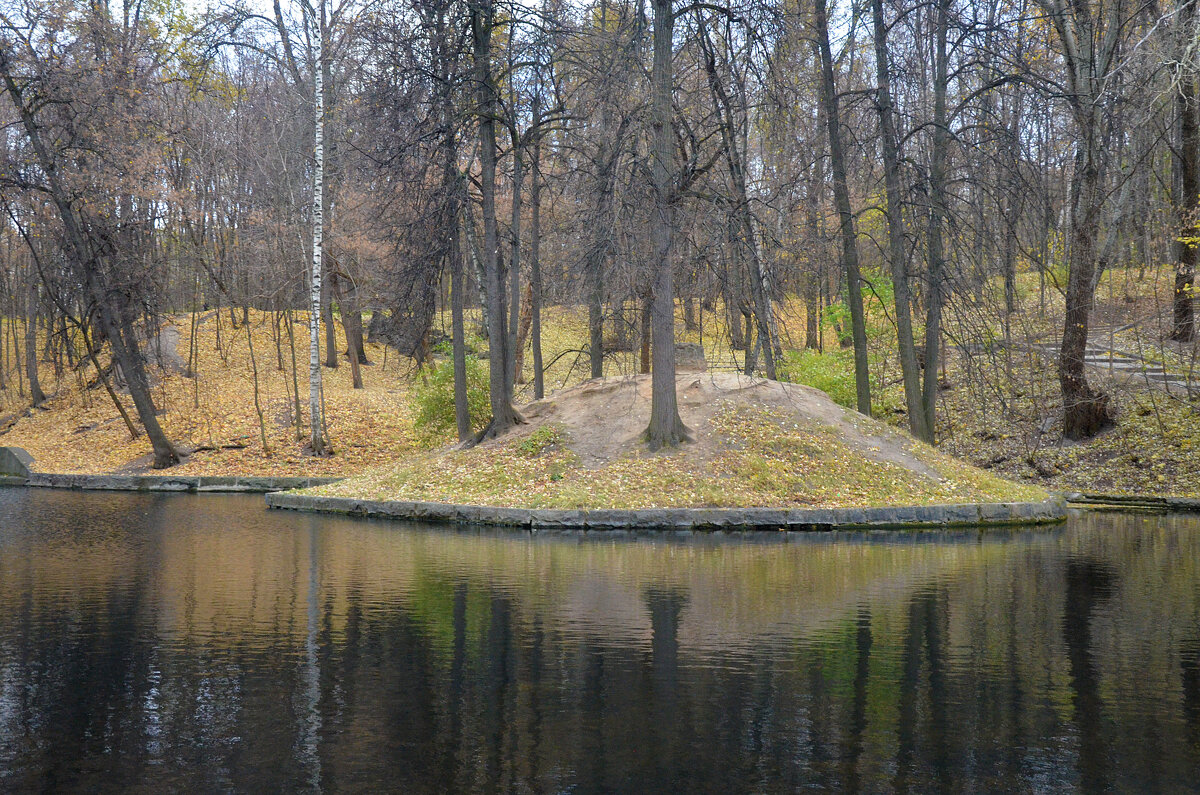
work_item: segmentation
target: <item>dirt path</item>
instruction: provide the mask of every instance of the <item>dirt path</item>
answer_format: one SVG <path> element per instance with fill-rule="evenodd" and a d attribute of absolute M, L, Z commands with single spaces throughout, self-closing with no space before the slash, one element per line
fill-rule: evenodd
<path fill-rule="evenodd" d="M 187 364 L 179 352 L 179 346 L 182 336 L 178 328 L 172 323 L 168 322 L 162 326 L 157 334 L 149 339 L 147 343 L 147 357 L 169 374 L 179 375 L 185 374 Z"/>

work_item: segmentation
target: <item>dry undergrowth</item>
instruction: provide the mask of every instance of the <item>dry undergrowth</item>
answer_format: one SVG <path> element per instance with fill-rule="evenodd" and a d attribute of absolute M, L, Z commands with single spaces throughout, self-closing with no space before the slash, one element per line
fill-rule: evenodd
<path fill-rule="evenodd" d="M 153 392 L 165 431 L 178 446 L 195 450 L 184 463 L 170 470 L 172 474 L 342 476 L 395 459 L 415 449 L 405 385 L 412 364 L 390 353 L 385 368 L 383 347 L 368 345 L 368 355 L 375 364 L 362 368 L 365 389 L 352 390 L 350 366 L 343 356 L 339 368 L 323 370 L 328 431 L 337 455 L 318 459 L 304 453 L 307 436 L 297 441 L 291 347 L 285 324 L 280 324 L 277 348 L 273 313 L 250 312 L 259 392 L 267 448 L 263 448 L 254 395 L 255 374 L 244 324 L 232 329 L 228 313 L 221 315 L 221 349 L 217 347 L 217 314 L 208 312 L 199 325 L 197 378 L 185 377 L 178 367 L 152 368 L 156 382 Z M 0 444 L 26 448 L 43 471 L 91 473 L 149 471 L 149 445 L 144 434 L 133 440 L 90 366 L 55 376 L 52 365 L 41 364 L 43 388 L 52 397 L 41 409 L 28 412 L 0 440 Z M 299 314 L 293 327 L 301 402 L 301 428 L 307 430 L 307 325 Z M 190 345 L 189 316 L 170 321 L 178 333 L 177 353 L 186 364 Z M 28 403 L 19 399 L 11 383 L 1 415 L 24 410 Z M 132 417 L 137 418 L 127 394 L 121 395 Z M 338 346 L 345 346 L 339 329 Z"/>
<path fill-rule="evenodd" d="M 1169 393 L 1136 377 L 1111 376 L 1104 369 L 1087 369 L 1089 383 L 1110 396 L 1114 417 L 1112 426 L 1082 443 L 1061 438 L 1062 405 L 1056 363 L 1049 357 L 998 347 L 991 351 L 951 355 L 948 380 L 954 387 L 941 392 L 939 403 L 939 449 L 1001 475 L 1052 490 L 1200 497 L 1200 391 L 1190 398 L 1179 389 Z M 1143 270 L 1121 269 L 1104 273 L 1092 318 L 1092 345 L 1138 356 L 1151 363 L 1164 362 L 1173 373 L 1186 374 L 1200 382 L 1195 366 L 1200 355 L 1197 343 L 1183 345 L 1165 340 L 1170 323 L 1174 270 L 1170 267 Z M 1023 275 L 1020 310 L 1011 324 L 1016 339 L 1057 344 L 1060 333 L 1062 297 L 1050 289 L 1043 314 L 1033 273 Z"/>
<path fill-rule="evenodd" d="M 1061 435 L 1061 401 L 1053 362 L 1038 361 L 1008 378 L 991 368 L 985 375 L 990 383 L 974 382 L 960 359 L 951 368 L 952 389 L 942 392 L 941 450 L 1005 477 L 1033 483 L 1052 490 L 1132 494 L 1200 496 L 1200 406 L 1178 396 L 1091 371 L 1088 381 L 1110 395 L 1115 416 L 1114 424 L 1087 442 L 1065 441 Z"/>
<path fill-rule="evenodd" d="M 155 382 L 154 396 L 165 431 L 176 445 L 194 452 L 171 473 L 214 475 L 347 476 L 421 450 L 427 434 L 414 429 L 409 387 L 417 377 L 413 362 L 380 345 L 366 345 L 372 365 L 362 367 L 364 390 L 352 390 L 350 366 L 343 355 L 338 369 L 323 368 L 327 427 L 335 454 L 325 459 L 307 455 L 307 314 L 295 313 L 291 337 L 273 312 L 249 312 L 262 413 L 262 432 L 254 398 L 255 375 L 247 332 L 238 310 L 235 328 L 227 311 L 202 313 L 197 329 L 198 378 L 185 377 L 179 368 L 151 366 Z M 0 390 L 0 445 L 22 447 L 31 453 L 42 471 L 71 473 L 150 472 L 150 447 L 144 435 L 132 439 L 90 365 L 59 371 L 44 358 L 38 365 L 43 389 L 51 398 L 38 410 L 29 410 L 27 391 L 18 388 L 17 366 L 6 348 L 6 389 Z M 578 352 L 579 340 L 586 337 L 586 315 L 575 306 L 546 307 L 543 337 L 548 393 L 580 383 L 589 376 L 586 356 Z M 698 327 L 689 331 L 679 317 L 679 339 L 704 343 L 710 362 L 733 362 L 722 314 L 697 308 Z M 163 340 L 174 340 L 178 361 L 187 362 L 191 345 L 191 316 L 179 315 L 166 322 Z M 636 350 L 606 356 L 606 375 L 633 374 L 639 365 Z M 526 352 L 525 377 L 517 392 L 518 401 L 532 400 L 532 357 Z M 11 346 L 23 333 L 22 323 L 0 318 Z M 780 305 L 783 318 L 799 316 L 803 328 L 802 310 L 795 301 Z M 301 438 L 297 440 L 294 383 L 299 384 Z M 467 313 L 468 329 L 479 327 L 478 311 Z M 339 350 L 346 350 L 340 323 L 335 323 Z M 131 417 L 137 418 L 127 394 L 121 397 Z M 448 316 L 437 319 L 447 333 Z M 293 379 L 292 342 L 297 370 Z M 39 331 L 39 352 L 46 340 Z"/>

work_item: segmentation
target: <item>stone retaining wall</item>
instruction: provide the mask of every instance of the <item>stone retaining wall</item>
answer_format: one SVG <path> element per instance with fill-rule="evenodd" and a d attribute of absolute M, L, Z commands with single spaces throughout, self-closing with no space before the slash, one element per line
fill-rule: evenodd
<path fill-rule="evenodd" d="M 1168 496 L 1146 496 L 1072 492 L 1062 495 L 1067 502 L 1074 505 L 1106 510 L 1112 510 L 1132 512 L 1152 512 L 1163 513 L 1172 512 L 1195 513 L 1200 512 L 1200 499 Z"/>
<path fill-rule="evenodd" d="M 1057 497 L 1040 503 L 1011 503 L 823 509 L 724 508 L 617 510 L 566 510 L 510 508 L 446 504 L 434 502 L 378 501 L 288 493 L 269 493 L 265 500 L 270 508 L 407 520 L 554 529 L 649 529 L 665 530 L 738 529 L 805 530 L 970 527 L 1058 523 L 1066 518 L 1065 502 Z"/>
<path fill-rule="evenodd" d="M 88 490 L 155 492 L 230 493 L 264 493 L 306 488 L 338 481 L 330 478 L 278 477 L 164 476 L 99 475 L 32 473 L 23 485 L 37 487 Z"/>
<path fill-rule="evenodd" d="M 17 447 L 0 447 L 0 476 L 7 477 L 25 478 L 30 475 L 33 464 L 33 459 L 24 449 Z"/>
<path fill-rule="evenodd" d="M 15 465 L 0 469 L 0 486 L 23 486 L 82 490 L 212 493 L 262 493 L 300 489 L 336 482 L 337 478 L 163 475 L 159 476 L 60 474 L 31 471 L 34 461 L 23 449 L 11 447 L 0 447 L 0 463 L 19 462 L 25 466 L 24 475 Z"/>

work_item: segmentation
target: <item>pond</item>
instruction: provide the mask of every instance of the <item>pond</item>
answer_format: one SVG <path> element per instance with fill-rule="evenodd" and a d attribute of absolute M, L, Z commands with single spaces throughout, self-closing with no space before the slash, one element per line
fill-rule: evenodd
<path fill-rule="evenodd" d="M 375 522 L 266 511 L 260 497 L 136 495 L 0 488 L 0 790 L 255 791 L 781 792 L 820 787 L 849 791 L 1181 789 L 1196 788 L 1200 749 L 1200 520 L 1191 518 L 1085 513 L 1059 528 L 907 534 L 541 534 Z"/>

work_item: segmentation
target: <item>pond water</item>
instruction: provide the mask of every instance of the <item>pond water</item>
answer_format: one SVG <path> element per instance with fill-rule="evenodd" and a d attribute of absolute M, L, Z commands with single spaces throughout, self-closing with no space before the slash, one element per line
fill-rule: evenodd
<path fill-rule="evenodd" d="M 1200 525 L 1197 518 L 1087 514 L 1052 529 L 899 534 L 620 535 L 469 530 L 267 512 L 260 497 L 156 496 L 0 489 L 0 790 L 255 791 L 779 792 L 818 787 L 851 791 L 1012 790 L 1179 790 L 1200 787 Z"/>

